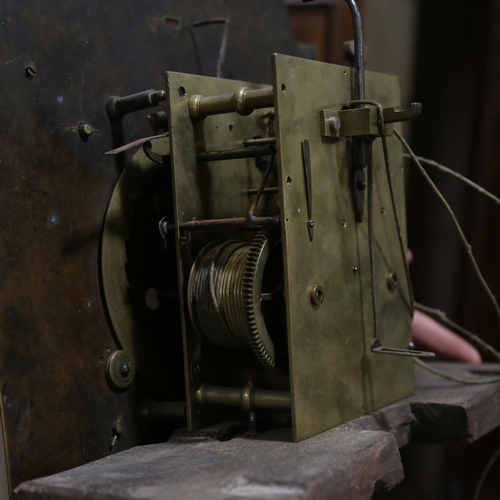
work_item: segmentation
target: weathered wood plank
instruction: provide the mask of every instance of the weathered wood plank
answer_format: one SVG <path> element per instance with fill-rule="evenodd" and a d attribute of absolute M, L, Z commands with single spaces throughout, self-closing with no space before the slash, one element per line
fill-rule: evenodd
<path fill-rule="evenodd" d="M 265 437 L 270 440 L 237 438 L 224 442 L 206 438 L 175 438 L 168 443 L 138 447 L 61 474 L 26 483 L 18 488 L 17 499 L 75 499 L 92 498 L 106 500 L 125 499 L 158 500 L 168 498 L 196 499 L 265 498 L 276 499 L 299 498 L 370 498 L 375 488 L 392 488 L 404 478 L 396 441 L 390 433 L 371 431 L 350 432 L 344 429 L 334 429 L 300 443 L 282 442 L 289 434 L 271 433 Z"/>
<path fill-rule="evenodd" d="M 250 498 L 266 499 L 335 498 L 371 498 L 373 492 L 392 488 L 404 478 L 398 448 L 411 441 L 437 443 L 471 442 L 500 425 L 500 384 L 466 386 L 437 377 L 418 368 L 417 373 L 417 388 L 415 396 L 299 443 L 292 443 L 290 429 L 279 429 L 265 433 L 254 439 L 241 436 L 225 441 L 215 439 L 219 434 L 214 430 L 196 435 L 176 434 L 167 443 L 138 447 L 66 472 L 22 484 L 15 492 L 16 500 L 62 500 L 92 498 L 103 500 L 153 500 L 169 498 L 202 499 L 227 499 Z M 436 363 L 438 367 L 454 374 L 469 378 L 476 376 L 471 370 L 486 372 L 500 372 L 499 365 L 486 365 L 476 368 L 460 364 Z"/>
<path fill-rule="evenodd" d="M 440 378 L 428 372 L 419 369 L 418 376 L 418 389 L 415 395 L 409 401 L 415 422 L 411 431 L 411 440 L 415 442 L 436 443 L 470 443 L 475 441 L 500 425 L 500 384 L 474 385 L 465 385 Z M 437 363 L 436 365 L 451 374 L 467 378 L 478 378 L 480 372 L 487 376 L 500 375 L 500 364 L 485 364 L 478 367 L 473 365 L 465 365 L 458 363 Z"/>

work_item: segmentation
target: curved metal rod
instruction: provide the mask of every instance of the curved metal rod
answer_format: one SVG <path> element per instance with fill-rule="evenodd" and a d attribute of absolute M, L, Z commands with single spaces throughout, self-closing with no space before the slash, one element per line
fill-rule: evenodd
<path fill-rule="evenodd" d="M 351 12 L 353 22 L 354 40 L 354 67 L 355 73 L 352 85 L 351 94 L 352 100 L 365 100 L 365 85 L 364 62 L 364 49 L 362 25 L 360 12 L 355 0 L 345 0 Z M 310 2 L 315 0 L 301 0 L 305 3 Z M 360 107 L 364 107 L 364 105 L 359 105 Z"/>
<path fill-rule="evenodd" d="M 352 100 L 365 100 L 365 85 L 364 62 L 364 49 L 362 25 L 360 12 L 355 0 L 346 0 L 352 15 L 354 36 L 354 67 L 355 73 L 351 91 L 352 96 Z"/>

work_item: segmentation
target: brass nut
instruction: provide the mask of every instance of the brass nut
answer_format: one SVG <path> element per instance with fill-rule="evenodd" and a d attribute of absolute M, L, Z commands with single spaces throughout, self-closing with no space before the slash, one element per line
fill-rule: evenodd
<path fill-rule="evenodd" d="M 310 288 L 310 299 L 312 304 L 318 306 L 322 304 L 324 300 L 324 290 L 322 286 L 320 285 L 316 285 Z"/>
<path fill-rule="evenodd" d="M 135 364 L 127 352 L 123 350 L 117 350 L 112 353 L 109 358 L 106 367 L 108 379 L 113 387 L 117 389 L 123 389 L 129 386 L 132 382 L 134 380 L 136 371 Z"/>

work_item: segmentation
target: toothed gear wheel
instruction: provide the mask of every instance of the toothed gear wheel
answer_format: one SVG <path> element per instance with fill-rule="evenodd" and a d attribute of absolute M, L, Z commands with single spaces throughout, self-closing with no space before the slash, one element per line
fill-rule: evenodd
<path fill-rule="evenodd" d="M 264 366 L 272 370 L 276 369 L 276 358 L 275 345 L 269 335 L 261 308 L 262 293 L 262 285 L 264 270 L 269 253 L 269 241 L 265 232 L 259 232 L 254 239 L 252 244 L 246 261 L 243 275 L 242 296 L 247 321 L 248 335 L 251 347 L 259 360 Z"/>
<path fill-rule="evenodd" d="M 188 281 L 187 294 L 188 309 L 193 326 L 202 339 L 208 343 L 221 347 L 232 348 L 251 348 L 258 359 L 267 368 L 282 373 L 288 372 L 285 318 L 282 251 L 281 242 L 274 233 L 258 232 L 252 243 L 239 241 L 211 242 L 200 251 L 192 267 Z"/>

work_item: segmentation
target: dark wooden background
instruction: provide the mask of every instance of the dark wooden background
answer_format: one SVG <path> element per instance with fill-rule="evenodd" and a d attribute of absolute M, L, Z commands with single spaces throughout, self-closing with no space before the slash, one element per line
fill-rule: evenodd
<path fill-rule="evenodd" d="M 279 0 L 253 0 L 242 8 L 242 0 L 162 0 L 53 1 L 0 1 L 0 173 L 0 388 L 8 466 L 12 489 L 25 480 L 62 471 L 149 441 L 152 426 L 139 423 L 139 388 L 145 389 L 139 375 L 127 391 L 113 391 L 107 383 L 105 369 L 107 356 L 119 346 L 108 318 L 100 284 L 100 242 L 104 217 L 113 188 L 125 164 L 126 156 L 103 156 L 109 149 L 152 134 L 145 111 L 124 118 L 121 124 L 110 125 L 105 112 L 105 102 L 110 95 L 126 95 L 152 88 L 163 89 L 165 70 L 214 75 L 222 34 L 220 25 L 201 27 L 196 32 L 202 66 L 197 59 L 191 29 L 192 22 L 218 17 L 230 19 L 227 56 L 223 68 L 223 77 L 271 84 L 271 52 L 298 55 L 285 5 Z M 155 349 L 164 356 L 166 370 L 177 363 L 171 336 L 178 338 L 179 332 L 168 316 L 156 338 Z M 77 130 L 79 123 L 88 123 L 96 132 L 84 141 Z M 117 419 L 125 427 L 113 450 L 109 449 Z M 183 398 L 183 375 L 172 378 L 168 388 L 178 387 Z M 158 219 L 151 222 L 156 237 Z M 166 17 L 179 18 L 177 27 Z M 165 437 L 154 431 L 156 441 Z M 37 70 L 27 75 L 28 65 Z"/>

